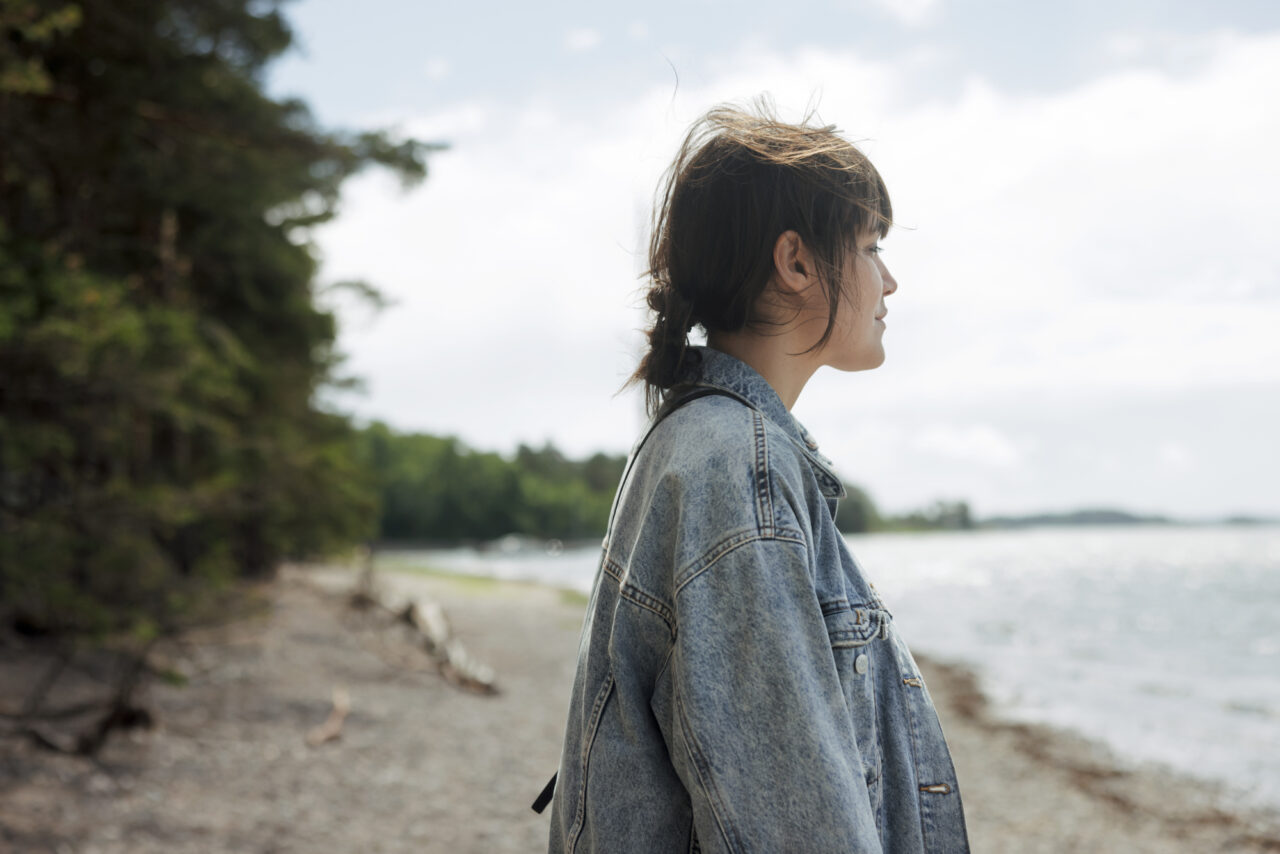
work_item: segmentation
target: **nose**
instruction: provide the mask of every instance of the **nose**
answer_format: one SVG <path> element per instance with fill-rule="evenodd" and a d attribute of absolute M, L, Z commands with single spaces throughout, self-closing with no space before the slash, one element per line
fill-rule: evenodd
<path fill-rule="evenodd" d="M 894 293 L 899 288 L 896 280 L 888 270 L 883 260 L 877 257 L 877 263 L 879 264 L 884 290 L 886 296 Z"/>

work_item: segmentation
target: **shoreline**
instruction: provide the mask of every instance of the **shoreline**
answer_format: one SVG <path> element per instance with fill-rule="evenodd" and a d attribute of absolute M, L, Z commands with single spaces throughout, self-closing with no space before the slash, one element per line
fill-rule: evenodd
<path fill-rule="evenodd" d="M 1118 847 L 1113 850 L 1170 851 L 1280 851 L 1280 810 L 1230 803 L 1233 796 L 1224 785 L 1152 762 L 1137 762 L 1121 757 L 1108 745 L 1076 731 L 1041 723 L 1006 719 L 980 687 L 976 674 L 964 663 L 943 661 L 924 653 L 913 653 L 933 694 L 951 747 L 963 793 L 977 788 L 984 803 L 998 803 L 1015 788 L 1007 783 L 1026 784 L 1022 779 L 1003 781 L 978 771 L 994 753 L 999 767 L 1008 766 L 1010 757 L 1021 757 L 1041 779 L 1029 781 L 1043 786 L 1048 778 L 1078 799 L 1090 802 L 1116 824 L 1178 841 L 1180 848 L 1146 844 L 1151 847 Z M 974 811 L 966 798 L 966 812 L 972 836 L 975 822 L 987 833 L 1000 836 L 1018 823 L 994 810 Z M 1045 819 L 1067 831 L 1069 823 L 1056 816 Z M 1014 845 L 986 850 L 1023 850 Z"/>
<path fill-rule="evenodd" d="M 392 596 L 438 602 L 468 655 L 494 669 L 499 693 L 484 697 L 449 686 L 393 624 L 375 625 L 348 605 L 357 572 L 341 566 L 286 567 L 268 589 L 272 605 L 268 612 L 189 639 L 173 655 L 192 674 L 186 687 L 152 683 L 145 696 L 158 721 L 154 728 L 113 735 L 97 762 L 45 753 L 11 737 L 0 740 L 0 849 L 108 854 L 265 851 L 514 852 L 545 850 L 549 818 L 528 808 L 557 765 L 585 601 L 548 585 L 444 574 L 379 570 L 378 583 Z M 965 667 L 916 655 L 953 752 L 974 852 L 1280 852 L 1280 815 L 1223 809 L 1213 786 L 1149 768 L 1126 766 L 1093 741 L 1042 725 L 1002 721 Z M 350 710 L 338 739 L 309 747 L 304 735 L 325 720 L 338 687 L 350 695 Z M 0 663 L 0 688 L 13 694 L 11 662 Z"/>

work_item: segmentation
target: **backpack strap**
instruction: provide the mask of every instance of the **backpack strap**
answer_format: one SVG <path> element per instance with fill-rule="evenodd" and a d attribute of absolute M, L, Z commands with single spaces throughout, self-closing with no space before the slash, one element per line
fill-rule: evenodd
<path fill-rule="evenodd" d="M 670 399 L 660 407 L 648 429 L 636 447 L 627 463 L 614 500 L 606 530 L 612 531 L 614 518 L 619 504 L 624 486 L 630 474 L 632 466 L 642 447 L 659 423 L 680 407 L 698 398 L 713 395 L 720 395 L 734 398 L 746 403 L 741 397 L 726 390 L 704 386 L 698 387 L 688 393 Z M 558 770 L 550 779 L 532 805 L 532 809 L 539 814 L 543 812 L 552 799 L 558 775 Z"/>

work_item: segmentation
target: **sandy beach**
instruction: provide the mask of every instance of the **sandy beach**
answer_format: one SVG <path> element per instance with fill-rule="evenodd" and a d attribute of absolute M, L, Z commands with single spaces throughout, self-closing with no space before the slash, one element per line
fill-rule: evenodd
<path fill-rule="evenodd" d="M 355 572 L 339 567 L 294 568 L 262 591 L 267 606 L 259 615 L 196 636 L 166 652 L 190 680 L 184 688 L 153 682 L 142 699 L 157 717 L 154 726 L 114 736 L 96 762 L 51 754 L 15 737 L 0 738 L 0 851 L 69 854 L 147 854 L 154 852 L 526 852 L 545 850 L 548 818 L 531 812 L 529 805 L 556 766 L 583 609 L 581 598 L 535 585 L 409 573 L 382 573 L 379 580 L 388 598 L 423 597 L 442 603 L 456 635 L 473 657 L 493 668 L 500 693 L 487 697 L 450 686 L 395 628 L 350 608 L 346 595 L 355 585 Z M 953 750 L 974 852 L 1280 852 L 1280 819 L 1232 811 L 1216 789 L 1151 768 L 1125 768 L 1096 744 L 1047 728 L 1003 722 L 991 711 L 967 672 L 919 657 Z M 339 739 L 309 747 L 305 735 L 329 716 L 335 687 L 351 698 Z M 5 655 L 0 681 L 6 704 L 20 696 L 23 655 Z"/>

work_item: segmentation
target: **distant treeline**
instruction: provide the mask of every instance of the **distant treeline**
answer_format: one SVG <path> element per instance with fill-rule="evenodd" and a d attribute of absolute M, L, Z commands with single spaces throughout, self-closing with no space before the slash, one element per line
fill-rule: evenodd
<path fill-rule="evenodd" d="M 521 444 L 512 457 L 471 449 L 458 439 L 417 433 L 399 433 L 377 421 L 360 431 L 360 463 L 372 475 L 380 501 L 378 539 L 386 541 L 432 541 L 442 543 L 492 540 L 512 533 L 545 539 L 578 540 L 599 538 L 605 531 L 611 504 L 625 465 L 625 456 L 597 453 L 583 460 L 571 460 L 549 443 L 538 449 Z M 838 503 L 837 526 L 846 533 L 891 530 L 966 529 L 974 526 L 967 503 L 940 501 L 926 509 L 899 516 L 883 516 L 864 489 L 846 483 L 847 496 Z"/>
<path fill-rule="evenodd" d="M 359 432 L 360 461 L 372 476 L 380 501 L 378 539 L 448 542 L 490 540 L 514 533 L 546 539 L 576 540 L 601 537 L 606 526 L 612 498 L 623 471 L 625 457 L 598 453 L 580 461 L 570 460 L 548 443 L 540 450 L 521 444 L 511 460 L 498 454 L 470 449 L 456 438 L 413 433 L 397 433 L 378 421 Z"/>

